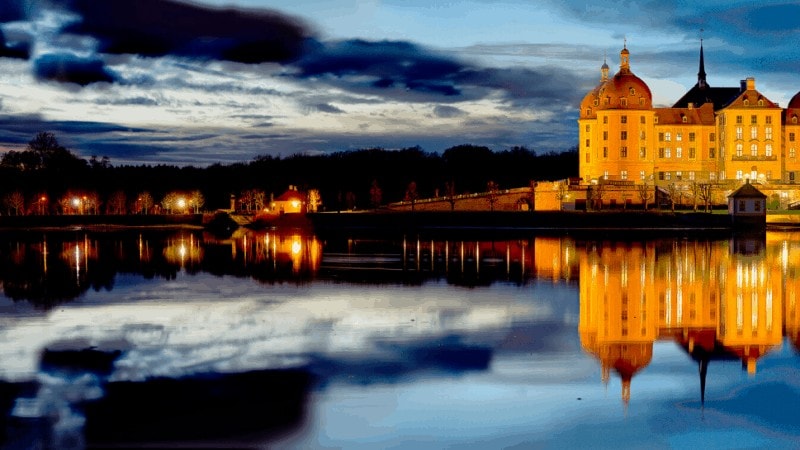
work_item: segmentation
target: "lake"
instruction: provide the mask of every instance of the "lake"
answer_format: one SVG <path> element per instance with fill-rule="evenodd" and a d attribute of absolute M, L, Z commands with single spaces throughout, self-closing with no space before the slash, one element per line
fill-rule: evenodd
<path fill-rule="evenodd" d="M 330 448 L 731 448 L 796 447 L 800 437 L 800 303 L 800 233 L 771 231 L 756 237 L 635 239 L 518 235 L 503 239 L 474 236 L 319 237 L 295 230 L 238 231 L 229 237 L 179 229 L 132 232 L 38 231 L 0 234 L 0 437 L 7 448 L 176 447 Z"/>

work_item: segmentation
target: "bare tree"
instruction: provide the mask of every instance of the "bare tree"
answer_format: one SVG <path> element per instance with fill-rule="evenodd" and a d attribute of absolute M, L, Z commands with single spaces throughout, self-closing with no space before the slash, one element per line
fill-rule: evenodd
<path fill-rule="evenodd" d="M 648 210 L 649 202 L 653 197 L 653 192 L 648 184 L 646 182 L 637 186 L 638 192 L 639 197 L 642 202 L 644 210 L 646 211 Z"/>
<path fill-rule="evenodd" d="M 604 183 L 597 183 L 589 186 L 589 195 L 591 203 L 593 209 L 600 210 L 602 209 L 605 192 L 606 187 Z"/>
<path fill-rule="evenodd" d="M 698 185 L 699 191 L 698 195 L 704 205 L 704 210 L 705 212 L 709 211 L 713 193 L 712 188 L 712 183 L 701 183 Z"/>
<path fill-rule="evenodd" d="M 307 195 L 307 201 L 309 212 L 316 212 L 319 208 L 322 203 L 320 193 L 318 189 L 309 189 Z"/>
<path fill-rule="evenodd" d="M 490 210 L 494 212 L 494 206 L 498 199 L 499 187 L 497 183 L 493 181 L 489 181 L 487 184 L 487 201 L 489 202 Z"/>
<path fill-rule="evenodd" d="M 667 187 L 666 191 L 671 205 L 671 211 L 674 212 L 675 208 L 676 199 L 681 195 L 680 188 L 674 183 L 670 183 Z"/>
<path fill-rule="evenodd" d="M 8 210 L 8 214 L 11 215 L 11 210 L 13 210 L 15 215 L 21 215 L 21 211 L 24 212 L 24 195 L 19 191 L 13 191 L 6 194 L 4 198 L 4 203 Z"/>
<path fill-rule="evenodd" d="M 193 209 L 195 214 L 199 214 L 201 208 L 204 206 L 205 202 L 204 196 L 202 194 L 200 190 L 194 190 L 189 196 L 189 201 L 188 199 L 189 204 Z M 261 198 L 263 204 L 263 192 Z"/>
<path fill-rule="evenodd" d="M 693 203 L 693 211 L 697 212 L 698 208 L 698 201 L 700 193 L 700 188 L 699 184 L 695 181 L 693 181 L 690 186 L 690 190 Z"/>
<path fill-rule="evenodd" d="M 106 212 L 109 214 L 123 214 L 125 211 L 127 201 L 124 191 L 119 190 L 112 193 L 109 197 L 106 203 Z"/>
<path fill-rule="evenodd" d="M 378 208 L 382 203 L 382 190 L 378 184 L 377 179 L 373 179 L 370 188 L 370 203 L 373 208 Z"/>
<path fill-rule="evenodd" d="M 348 191 L 346 194 L 346 205 L 347 209 L 352 211 L 356 209 L 356 195 L 352 191 Z"/>
<path fill-rule="evenodd" d="M 565 181 L 560 181 L 557 185 L 557 189 L 555 194 L 556 196 L 556 200 L 558 201 L 560 210 L 563 210 L 563 201 L 567 198 L 568 194 L 568 189 L 567 185 Z"/>
<path fill-rule="evenodd" d="M 411 202 L 411 210 L 414 211 L 416 201 L 418 198 L 417 186 L 415 181 L 412 181 L 408 184 L 404 199 L 404 201 Z"/>
<path fill-rule="evenodd" d="M 142 191 L 137 197 L 136 205 L 135 209 L 137 213 L 147 214 L 152 206 L 154 205 L 154 201 L 152 195 L 147 191 Z"/>
<path fill-rule="evenodd" d="M 449 203 L 451 207 L 451 211 L 455 210 L 456 197 L 456 193 L 455 184 L 452 180 L 445 183 L 445 197 Z"/>
<path fill-rule="evenodd" d="M 174 210 L 176 213 L 181 212 L 182 206 L 180 205 L 182 197 L 178 192 L 168 192 L 164 197 L 161 202 L 161 206 L 163 207 L 167 214 L 171 214 Z"/>

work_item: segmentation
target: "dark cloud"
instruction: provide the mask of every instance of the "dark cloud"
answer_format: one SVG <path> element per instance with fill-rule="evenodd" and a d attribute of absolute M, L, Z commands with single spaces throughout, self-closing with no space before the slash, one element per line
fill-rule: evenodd
<path fill-rule="evenodd" d="M 135 54 L 153 57 L 171 55 L 200 59 L 233 61 L 245 63 L 284 62 L 293 60 L 300 55 L 310 32 L 297 20 L 275 12 L 209 8 L 170 0 L 120 0 L 99 2 L 95 0 L 67 0 L 65 4 L 66 8 L 80 16 L 79 21 L 65 27 L 62 32 L 95 37 L 99 42 L 98 51 L 111 54 Z"/>
<path fill-rule="evenodd" d="M 466 112 L 458 108 L 452 106 L 444 105 L 437 105 L 434 109 L 433 113 L 436 117 L 445 118 L 449 118 L 462 117 L 466 115 Z"/>
<path fill-rule="evenodd" d="M 119 76 L 105 67 L 105 63 L 101 60 L 96 58 L 84 58 L 69 54 L 60 53 L 62 54 L 46 54 L 41 56 L 34 61 L 34 71 L 37 78 L 65 83 L 73 83 L 83 86 L 99 82 L 107 82 L 111 83 L 120 80 Z"/>
<path fill-rule="evenodd" d="M 333 105 L 326 103 L 316 103 L 318 104 L 309 105 L 309 108 L 319 112 L 327 113 L 332 114 L 341 114 L 345 112 L 345 111 Z"/>
<path fill-rule="evenodd" d="M 454 78 L 464 69 L 464 65 L 451 58 L 440 56 L 409 42 L 393 41 L 372 42 L 363 40 L 348 40 L 328 43 L 319 43 L 303 58 L 295 64 L 300 70 L 298 77 L 305 78 L 334 77 L 348 82 L 356 90 L 382 90 L 395 89 L 413 91 L 418 93 L 451 96 L 458 96 L 461 92 L 454 82 Z"/>
<path fill-rule="evenodd" d="M 18 21 L 26 19 L 30 15 L 29 13 L 33 5 L 33 0 L 3 0 L 0 3 L 0 23 Z"/>
<path fill-rule="evenodd" d="M 24 42 L 20 42 L 12 44 L 7 43 L 5 35 L 0 28 L 0 58 L 4 57 L 9 58 L 23 59 L 27 60 L 30 56 L 30 47 L 28 43 Z"/>

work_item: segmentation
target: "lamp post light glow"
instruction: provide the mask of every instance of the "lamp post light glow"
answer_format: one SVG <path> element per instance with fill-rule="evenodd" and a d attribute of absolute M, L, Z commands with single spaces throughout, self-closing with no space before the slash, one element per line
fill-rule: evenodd
<path fill-rule="evenodd" d="M 177 202 L 177 205 L 181 212 L 185 212 L 186 203 L 185 199 L 181 198 L 179 198 Z"/>

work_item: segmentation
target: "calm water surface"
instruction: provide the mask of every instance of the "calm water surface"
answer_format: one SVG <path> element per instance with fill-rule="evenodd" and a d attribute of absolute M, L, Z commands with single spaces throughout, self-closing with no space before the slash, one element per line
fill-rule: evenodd
<path fill-rule="evenodd" d="M 93 233 L 71 232 L 0 234 L 0 437 L 7 448 L 78 448 L 117 445 L 163 447 L 230 446 L 296 448 L 731 448 L 796 447 L 800 437 L 800 332 L 800 233 L 769 232 L 763 237 L 720 240 L 671 239 L 614 241 L 532 236 L 510 240 L 457 239 L 399 236 L 395 239 L 323 239 L 293 231 L 239 232 L 225 239 L 197 232 Z"/>

